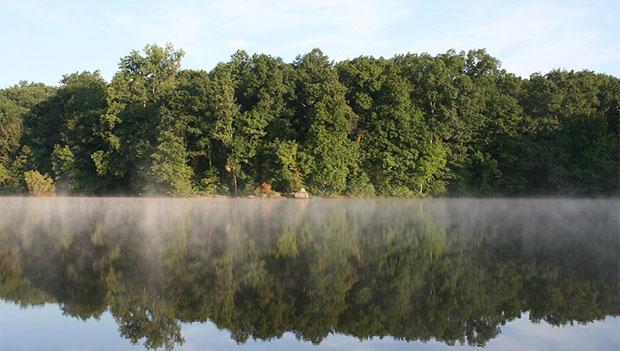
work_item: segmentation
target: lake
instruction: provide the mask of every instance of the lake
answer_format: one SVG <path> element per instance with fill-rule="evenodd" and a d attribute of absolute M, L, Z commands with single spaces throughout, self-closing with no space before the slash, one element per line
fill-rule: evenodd
<path fill-rule="evenodd" d="M 0 350 L 124 350 L 133 349 L 226 350 L 457 350 L 475 348 L 494 350 L 618 350 L 620 342 L 620 200 L 524 199 L 348 200 L 291 200 L 127 198 L 0 198 Z"/>

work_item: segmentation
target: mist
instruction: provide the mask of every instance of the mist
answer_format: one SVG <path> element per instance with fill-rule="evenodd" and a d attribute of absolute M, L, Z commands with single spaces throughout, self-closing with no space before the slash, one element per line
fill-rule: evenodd
<path fill-rule="evenodd" d="M 67 231 L 80 232 L 96 224 L 110 230 L 121 228 L 126 232 L 152 239 L 186 230 L 198 234 L 202 232 L 233 237 L 237 234 L 255 234 L 264 235 L 266 231 L 288 225 L 305 226 L 320 235 L 324 226 L 329 220 L 340 217 L 352 225 L 371 227 L 416 226 L 429 217 L 440 230 L 461 234 L 488 233 L 508 228 L 527 238 L 555 233 L 570 237 L 588 235 L 595 233 L 620 233 L 620 199 L 429 199 L 413 200 L 389 199 L 349 200 L 315 199 L 310 201 L 283 199 L 270 200 L 248 199 L 116 198 L 63 197 L 49 198 L 17 197 L 1 197 L 0 202 L 0 225 L 20 236 L 28 236 L 37 231 L 43 231 L 50 236 L 61 235 Z"/>
<path fill-rule="evenodd" d="M 210 322 L 230 332 L 230 338 L 243 345 L 249 338 L 275 341 L 290 331 L 300 339 L 318 344 L 330 333 L 346 334 L 364 340 L 377 336 L 391 336 L 403 342 L 434 339 L 450 344 L 459 343 L 481 346 L 500 335 L 503 323 L 523 317 L 557 326 L 591 322 L 620 314 L 619 292 L 620 204 L 619 200 L 524 199 L 332 200 L 324 199 L 302 200 L 127 198 L 0 198 L 0 298 L 25 306 L 59 305 L 64 314 L 89 320 L 111 312 L 123 337 L 149 348 L 165 347 L 171 349 L 184 343 L 181 323 Z"/>

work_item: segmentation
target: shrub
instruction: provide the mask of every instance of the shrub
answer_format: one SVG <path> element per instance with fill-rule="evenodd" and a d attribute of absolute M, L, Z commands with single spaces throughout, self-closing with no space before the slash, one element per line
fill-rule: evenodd
<path fill-rule="evenodd" d="M 358 174 L 353 175 L 348 181 L 346 194 L 350 196 L 363 198 L 366 197 L 372 197 L 376 195 L 375 189 L 365 173 L 359 171 Z"/>
<path fill-rule="evenodd" d="M 24 179 L 28 189 L 31 194 L 35 196 L 55 196 L 55 186 L 53 180 L 47 175 L 43 175 L 36 171 L 28 171 L 24 173 Z"/>
<path fill-rule="evenodd" d="M 206 195 L 215 194 L 220 190 L 221 186 L 219 177 L 216 171 L 212 170 L 208 170 L 205 175 L 199 182 L 198 187 L 198 193 L 202 195 Z"/>

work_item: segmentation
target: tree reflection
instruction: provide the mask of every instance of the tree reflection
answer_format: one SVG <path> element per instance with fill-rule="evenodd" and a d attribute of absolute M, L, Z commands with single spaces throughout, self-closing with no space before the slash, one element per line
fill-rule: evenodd
<path fill-rule="evenodd" d="M 119 326 L 120 334 L 135 343 L 142 341 L 147 348 L 165 347 L 169 349 L 183 342 L 180 323 L 212 321 L 219 328 L 226 328 L 240 344 L 251 338 L 268 340 L 292 331 L 298 338 L 319 344 L 329 333 L 343 333 L 363 339 L 388 336 L 405 341 L 438 339 L 448 344 L 463 343 L 482 345 L 499 334 L 501 325 L 529 311 L 530 319 L 558 325 L 587 322 L 620 314 L 617 201 L 501 201 L 497 200 L 395 201 L 329 201 L 293 202 L 289 201 L 97 200 L 36 200 L 14 199 L 13 210 L 0 215 L 0 298 L 24 305 L 58 303 L 66 314 L 84 319 L 97 317 L 109 309 Z"/>

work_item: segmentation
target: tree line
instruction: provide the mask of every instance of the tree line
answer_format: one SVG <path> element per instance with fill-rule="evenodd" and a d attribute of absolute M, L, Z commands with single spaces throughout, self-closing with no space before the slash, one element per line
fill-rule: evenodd
<path fill-rule="evenodd" d="M 588 71 L 553 71 L 524 79 L 502 69 L 498 60 L 482 50 L 435 55 L 403 54 L 388 59 L 363 56 L 334 63 L 317 48 L 289 63 L 269 55 L 238 52 L 210 71 L 181 69 L 182 50 L 149 44 L 142 52 L 134 51 L 120 60 L 119 69 L 110 82 L 103 79 L 98 71 L 66 74 L 57 88 L 26 81 L 0 91 L 0 188 L 2 192 L 105 194 L 254 194 L 263 183 L 280 192 L 298 191 L 302 187 L 317 195 L 379 196 L 476 195 L 557 195 L 594 196 L 617 195 L 620 191 L 619 136 L 620 104 L 620 79 Z"/>

